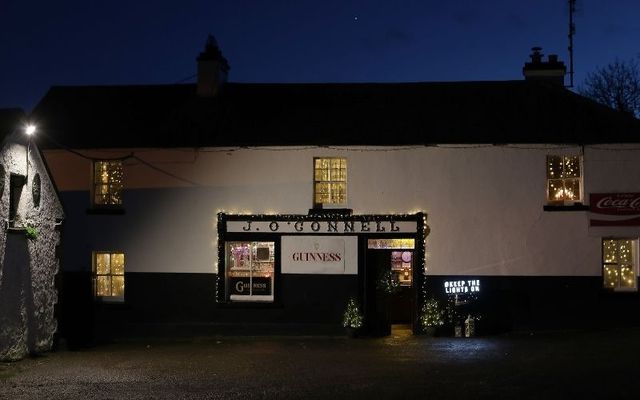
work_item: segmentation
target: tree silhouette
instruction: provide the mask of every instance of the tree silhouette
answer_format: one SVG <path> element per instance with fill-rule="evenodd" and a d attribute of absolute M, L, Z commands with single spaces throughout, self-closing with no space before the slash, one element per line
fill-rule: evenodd
<path fill-rule="evenodd" d="M 636 60 L 623 61 L 616 59 L 615 61 L 588 74 L 583 84 L 578 90 L 581 94 L 594 100 L 617 110 L 637 116 L 640 116 L 640 67 Z"/>

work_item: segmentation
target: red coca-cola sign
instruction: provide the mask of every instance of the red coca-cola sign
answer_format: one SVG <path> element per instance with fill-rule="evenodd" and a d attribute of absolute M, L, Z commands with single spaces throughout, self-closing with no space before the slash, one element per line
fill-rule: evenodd
<path fill-rule="evenodd" d="M 590 193 L 590 213 L 603 215 L 600 217 L 590 218 L 590 226 L 625 226 L 640 225 L 640 193 Z"/>
<path fill-rule="evenodd" d="M 590 196 L 590 211 L 596 213 L 614 215 L 640 215 L 640 193 L 592 193 Z"/>

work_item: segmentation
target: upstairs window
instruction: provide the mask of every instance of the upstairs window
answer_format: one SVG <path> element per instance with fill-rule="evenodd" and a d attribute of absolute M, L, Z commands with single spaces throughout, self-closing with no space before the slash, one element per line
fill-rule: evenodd
<path fill-rule="evenodd" d="M 108 161 L 98 161 L 94 162 L 93 175 L 93 204 L 99 207 L 122 206 L 123 170 L 122 161 L 118 160 L 110 160 Z"/>
<path fill-rule="evenodd" d="M 314 202 L 315 206 L 337 206 L 346 205 L 347 201 L 347 162 L 345 158 L 314 158 Z"/>
<path fill-rule="evenodd" d="M 575 203 L 582 202 L 582 175 L 581 156 L 576 156 L 547 155 L 547 201 L 551 204 L 556 204 Z"/>
<path fill-rule="evenodd" d="M 94 294 L 96 298 L 109 301 L 124 301 L 125 278 L 124 274 L 125 268 L 125 258 L 123 253 L 117 252 L 94 252 L 93 268 Z"/>

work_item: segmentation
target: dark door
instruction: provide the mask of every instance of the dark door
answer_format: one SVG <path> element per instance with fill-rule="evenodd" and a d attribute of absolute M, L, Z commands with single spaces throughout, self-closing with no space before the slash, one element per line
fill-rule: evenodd
<path fill-rule="evenodd" d="M 412 325 L 414 289 L 412 280 L 413 272 L 413 250 L 392 250 L 370 249 L 366 252 L 365 275 L 365 322 L 369 333 L 374 336 L 383 336 L 390 335 L 392 324 L 405 325 Z"/>
<path fill-rule="evenodd" d="M 367 250 L 365 264 L 365 324 L 369 334 L 375 336 L 385 336 L 390 335 L 391 331 L 390 298 L 389 294 L 384 289 L 384 283 L 385 276 L 391 272 L 390 258 L 391 252 L 387 250 L 377 250 Z"/>

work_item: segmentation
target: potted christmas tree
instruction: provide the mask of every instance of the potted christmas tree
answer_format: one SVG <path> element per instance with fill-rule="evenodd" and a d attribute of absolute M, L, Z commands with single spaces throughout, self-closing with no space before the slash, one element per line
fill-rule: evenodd
<path fill-rule="evenodd" d="M 420 321 L 421 326 L 424 332 L 429 336 L 435 336 L 438 327 L 444 326 L 444 312 L 440 308 L 438 301 L 434 298 L 429 298 L 423 305 L 421 310 Z"/>
<path fill-rule="evenodd" d="M 362 327 L 364 318 L 359 308 L 358 304 L 354 298 L 350 298 L 344 313 L 343 320 L 343 325 L 346 329 L 348 337 L 356 337 L 358 330 Z"/>

